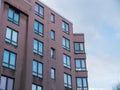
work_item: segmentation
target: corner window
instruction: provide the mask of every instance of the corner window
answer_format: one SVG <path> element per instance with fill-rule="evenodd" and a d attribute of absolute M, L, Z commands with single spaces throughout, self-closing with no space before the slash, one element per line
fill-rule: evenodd
<path fill-rule="evenodd" d="M 43 43 L 42 42 L 35 39 L 34 40 L 34 46 L 33 44 L 34 48 L 33 46 L 33 52 L 41 56 L 43 56 Z"/>
<path fill-rule="evenodd" d="M 6 42 L 11 44 L 15 46 L 17 46 L 18 40 L 18 32 L 16 32 L 16 31 L 12 29 L 7 27 L 6 32 L 6 36 L 5 40 Z"/>
<path fill-rule="evenodd" d="M 55 15 L 53 14 L 52 13 L 50 18 L 51 22 L 55 23 Z"/>
<path fill-rule="evenodd" d="M 87 78 L 76 78 L 77 86 L 77 90 L 88 90 L 88 87 Z"/>
<path fill-rule="evenodd" d="M 0 86 L 0 90 L 14 90 L 14 79 L 3 76 L 2 75 L 0 79 L 1 81 Z"/>
<path fill-rule="evenodd" d="M 34 22 L 34 32 L 39 35 L 42 36 L 44 36 L 44 25 L 36 20 Z"/>
<path fill-rule="evenodd" d="M 32 74 L 35 76 L 42 78 L 43 76 L 43 67 L 42 63 L 38 62 L 34 60 L 33 61 L 33 67 Z"/>
<path fill-rule="evenodd" d="M 72 88 L 72 79 L 71 75 L 64 73 L 64 86 L 68 88 Z"/>
<path fill-rule="evenodd" d="M 86 71 L 86 63 L 84 59 L 77 59 L 75 60 L 76 66 L 75 64 L 76 68 L 76 71 Z"/>
<path fill-rule="evenodd" d="M 16 64 L 16 56 L 17 58 L 16 54 L 7 50 L 4 50 L 3 63 L 1 64 L 5 67 L 15 70 Z"/>
<path fill-rule="evenodd" d="M 63 54 L 63 57 L 64 67 L 71 68 L 71 61 L 70 58 L 71 60 L 70 56 L 69 56 L 65 54 Z"/>
<path fill-rule="evenodd" d="M 43 90 L 42 86 L 34 84 L 32 84 L 32 90 Z"/>
<path fill-rule="evenodd" d="M 13 23 L 18 25 L 19 24 L 19 20 L 20 16 L 19 12 L 18 12 L 15 10 L 11 8 L 9 8 L 8 13 L 8 21 L 9 21 Z"/>
<path fill-rule="evenodd" d="M 63 21 L 62 22 L 62 28 L 63 32 L 64 32 L 68 34 L 69 34 L 69 24 Z"/>
<path fill-rule="evenodd" d="M 55 31 L 51 30 L 50 35 L 52 40 L 55 40 Z"/>
<path fill-rule="evenodd" d="M 53 68 L 51 68 L 51 79 L 55 79 L 55 69 Z"/>
<path fill-rule="evenodd" d="M 62 41 L 63 48 L 69 51 L 70 51 L 70 40 L 64 37 L 63 36 Z"/>
<path fill-rule="evenodd" d="M 44 18 L 44 8 L 40 5 L 36 3 L 35 4 L 35 14 L 36 14 L 42 18 Z"/>
<path fill-rule="evenodd" d="M 50 55 L 51 53 L 51 58 L 53 58 L 54 60 L 55 56 L 55 49 L 53 48 L 51 48 Z"/>
<path fill-rule="evenodd" d="M 84 47 L 84 43 L 82 42 L 78 42 L 76 43 L 75 41 L 74 46 L 74 51 L 76 54 L 85 53 Z"/>

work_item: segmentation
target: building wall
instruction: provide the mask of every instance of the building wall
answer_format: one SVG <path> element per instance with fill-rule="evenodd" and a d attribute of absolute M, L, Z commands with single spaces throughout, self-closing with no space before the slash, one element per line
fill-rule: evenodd
<path fill-rule="evenodd" d="M 4 75 L 15 79 L 15 81 L 14 90 L 31 90 L 32 86 L 32 83 L 39 84 L 37 85 L 42 85 L 44 90 L 67 90 L 64 86 L 64 72 L 69 74 L 72 75 L 72 90 L 76 90 L 76 77 L 87 77 L 87 71 L 85 72 L 76 72 L 75 69 L 75 58 L 86 58 L 86 54 L 74 54 L 74 42 L 84 42 L 84 35 L 82 34 L 73 34 L 73 30 L 72 23 L 70 22 L 66 19 L 59 15 L 48 7 L 46 6 L 42 3 L 37 0 L 2 0 L 1 4 L 0 5 L 0 75 Z M 2 67 L 2 62 L 4 49 L 6 49 L 16 53 L 17 54 L 16 69 L 15 71 L 9 69 L 4 67 Z M 17 47 L 13 46 L 12 45 L 5 42 L 6 28 L 7 26 L 19 32 L 18 39 L 18 45 Z M 40 62 L 43 63 L 43 79 L 37 78 L 32 76 L 32 63 L 33 59 L 35 59 Z M 17 9 L 20 13 L 20 22 L 18 26 L 12 23 L 7 20 L 8 16 L 8 11 L 9 7 L 13 7 Z M 38 55 L 33 53 L 33 42 L 34 38 L 39 40 L 43 42 L 44 44 L 44 53 L 42 58 Z M 34 21 L 35 19 L 44 24 L 44 37 L 42 37 L 34 33 Z M 44 7 L 44 19 L 43 19 L 38 16 L 34 14 L 34 6 L 36 1 L 39 4 Z M 67 55 L 71 56 L 71 69 L 68 69 L 63 66 L 63 53 L 67 54 Z M 63 36 L 69 39 L 70 41 L 70 51 L 68 51 L 62 48 L 62 38 Z M 63 32 L 62 29 L 62 25 L 61 27 L 62 20 L 63 20 L 69 24 L 69 35 Z M 50 77 L 50 71 L 51 67 L 54 67 L 56 71 L 56 79 L 54 80 L 53 81 Z M 53 60 L 50 56 L 50 47 L 55 48 L 56 52 L 56 58 L 54 59 Z M 55 40 L 51 40 L 50 37 L 50 32 L 52 28 L 55 32 Z M 52 12 L 55 16 L 55 23 L 51 23 L 50 18 Z"/>

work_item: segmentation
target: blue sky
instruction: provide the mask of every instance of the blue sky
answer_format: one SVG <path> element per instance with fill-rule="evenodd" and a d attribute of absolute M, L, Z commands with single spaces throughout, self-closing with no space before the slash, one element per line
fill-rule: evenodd
<path fill-rule="evenodd" d="M 42 1 L 51 8 L 58 12 L 59 13 L 63 16 L 69 19 L 73 23 L 74 33 L 84 33 L 85 35 L 86 50 L 87 56 L 87 63 L 89 79 L 89 86 L 90 90 L 112 90 L 112 87 L 119 82 L 120 82 L 120 1 L 118 0 L 39 0 Z"/>

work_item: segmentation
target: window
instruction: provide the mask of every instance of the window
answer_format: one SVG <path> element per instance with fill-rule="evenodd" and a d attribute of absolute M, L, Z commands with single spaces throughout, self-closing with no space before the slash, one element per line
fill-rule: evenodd
<path fill-rule="evenodd" d="M 76 71 L 85 71 L 86 69 L 86 63 L 84 59 L 77 59 L 75 60 L 76 66 Z"/>
<path fill-rule="evenodd" d="M 43 56 L 43 43 L 42 42 L 35 39 L 34 40 L 34 48 L 33 52 L 41 56 Z"/>
<path fill-rule="evenodd" d="M 36 85 L 37 84 L 32 84 L 32 90 L 43 90 L 42 86 Z"/>
<path fill-rule="evenodd" d="M 3 66 L 14 70 L 16 66 L 15 67 L 16 61 L 16 54 L 7 50 L 4 50 L 3 63 L 2 64 Z"/>
<path fill-rule="evenodd" d="M 34 60 L 33 61 L 33 67 L 32 74 L 35 76 L 42 78 L 43 76 L 43 64 Z"/>
<path fill-rule="evenodd" d="M 63 58 L 64 66 L 68 68 L 71 68 L 71 63 L 70 56 L 63 54 Z"/>
<path fill-rule="evenodd" d="M 12 29 L 7 27 L 6 32 L 6 36 L 5 41 L 15 46 L 17 46 L 18 40 L 18 32 L 17 32 Z"/>
<path fill-rule="evenodd" d="M 62 21 L 62 28 L 63 32 L 64 32 L 68 34 L 69 34 L 69 24 L 65 23 L 67 22 Z"/>
<path fill-rule="evenodd" d="M 76 78 L 77 86 L 77 90 L 88 90 L 87 78 Z"/>
<path fill-rule="evenodd" d="M 50 35 L 52 40 L 55 40 L 55 32 L 52 30 L 51 29 Z"/>
<path fill-rule="evenodd" d="M 10 22 L 14 22 L 13 23 L 18 25 L 19 24 L 19 20 L 20 14 L 15 10 L 11 8 L 9 8 L 8 13 L 8 19 Z"/>
<path fill-rule="evenodd" d="M 55 69 L 53 68 L 51 68 L 51 79 L 55 79 Z"/>
<path fill-rule="evenodd" d="M 36 14 L 42 18 L 44 18 L 44 8 L 40 5 L 36 3 L 35 4 L 35 14 Z"/>
<path fill-rule="evenodd" d="M 64 37 L 62 39 L 63 48 L 69 51 L 70 49 L 70 40 Z"/>
<path fill-rule="evenodd" d="M 14 90 L 14 80 L 12 78 L 4 77 L 6 76 L 1 76 L 0 80 L 1 80 L 0 86 L 0 90 Z"/>
<path fill-rule="evenodd" d="M 52 13 L 50 18 L 51 22 L 53 22 L 54 24 L 55 20 L 55 15 L 53 14 Z"/>
<path fill-rule="evenodd" d="M 55 49 L 53 48 L 52 47 L 50 52 L 51 54 L 51 58 L 53 58 L 54 60 L 55 56 Z"/>
<path fill-rule="evenodd" d="M 34 22 L 34 32 L 39 35 L 42 36 L 44 35 L 44 25 L 36 20 Z"/>
<path fill-rule="evenodd" d="M 65 74 L 64 72 L 64 86 L 68 88 L 72 88 L 72 79 L 71 75 Z"/>
<path fill-rule="evenodd" d="M 74 50 L 75 48 L 74 52 L 77 54 L 81 53 L 85 53 L 84 47 L 84 43 L 83 42 L 81 43 L 74 43 Z"/>

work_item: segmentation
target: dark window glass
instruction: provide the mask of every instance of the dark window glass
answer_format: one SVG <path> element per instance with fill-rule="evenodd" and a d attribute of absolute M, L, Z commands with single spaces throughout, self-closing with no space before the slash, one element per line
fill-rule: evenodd
<path fill-rule="evenodd" d="M 53 48 L 51 48 L 50 55 L 51 53 L 51 58 L 55 58 L 55 49 Z"/>
<path fill-rule="evenodd" d="M 52 30 L 51 29 L 50 35 L 52 40 L 55 40 L 55 32 Z"/>
<path fill-rule="evenodd" d="M 16 61 L 16 54 L 7 50 L 4 50 L 3 63 L 2 64 L 3 66 L 14 70 L 16 66 L 15 67 Z"/>
<path fill-rule="evenodd" d="M 62 21 L 62 28 L 63 32 L 64 32 L 68 34 L 69 34 L 69 24 L 65 23 L 67 22 Z"/>
<path fill-rule="evenodd" d="M 32 74 L 35 76 L 42 78 L 43 76 L 43 67 L 42 63 L 36 62 L 38 61 L 33 60 L 33 67 Z"/>
<path fill-rule="evenodd" d="M 72 79 L 71 75 L 65 74 L 64 72 L 64 86 L 68 88 L 72 88 Z"/>
<path fill-rule="evenodd" d="M 76 71 L 85 71 L 86 69 L 86 63 L 84 59 L 77 59 L 75 60 L 76 66 Z"/>
<path fill-rule="evenodd" d="M 35 4 L 35 14 L 36 14 L 42 18 L 44 18 L 44 8 L 40 5 L 36 3 Z"/>
<path fill-rule="evenodd" d="M 63 48 L 69 51 L 70 49 L 70 40 L 64 37 L 63 36 L 62 41 Z"/>
<path fill-rule="evenodd" d="M 63 58 L 64 66 L 68 68 L 71 68 L 71 63 L 70 56 L 63 54 Z"/>
<path fill-rule="evenodd" d="M 17 46 L 18 40 L 18 32 L 17 32 L 12 29 L 7 27 L 6 32 L 6 36 L 5 41 L 15 46 Z"/>
<path fill-rule="evenodd" d="M 42 86 L 36 85 L 37 84 L 32 84 L 32 90 L 43 90 Z"/>
<path fill-rule="evenodd" d="M 42 42 L 35 39 L 34 38 L 34 43 L 33 47 L 34 45 L 33 52 L 41 56 L 43 56 L 43 43 Z"/>
<path fill-rule="evenodd" d="M 55 79 L 55 69 L 53 68 L 51 68 L 51 79 Z"/>
<path fill-rule="evenodd" d="M 77 84 L 77 90 L 88 90 L 87 78 L 76 78 Z"/>
<path fill-rule="evenodd" d="M 54 24 L 55 20 L 55 15 L 53 14 L 52 13 L 50 18 L 51 22 L 53 22 Z"/>
<path fill-rule="evenodd" d="M 81 53 L 85 53 L 84 47 L 84 43 L 74 43 L 74 49 L 75 49 L 74 51 L 76 54 L 79 53 L 77 54 Z"/>
<path fill-rule="evenodd" d="M 1 80 L 0 86 L 0 90 L 14 90 L 14 80 L 12 78 L 4 77 L 6 76 L 1 76 L 0 80 Z"/>
<path fill-rule="evenodd" d="M 13 22 L 13 23 L 18 25 L 19 24 L 19 20 L 20 14 L 15 10 L 11 8 L 9 8 L 8 13 L 8 20 L 12 22 Z"/>
<path fill-rule="evenodd" d="M 34 32 L 39 35 L 42 36 L 44 36 L 44 25 L 41 23 L 35 20 L 34 23 Z"/>

